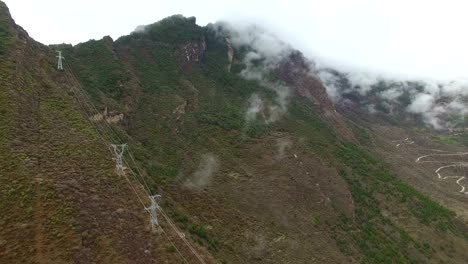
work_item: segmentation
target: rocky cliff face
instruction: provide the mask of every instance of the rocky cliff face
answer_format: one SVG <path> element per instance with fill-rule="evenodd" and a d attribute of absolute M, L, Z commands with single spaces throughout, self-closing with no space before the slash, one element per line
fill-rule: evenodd
<path fill-rule="evenodd" d="M 184 45 L 175 52 L 175 56 L 177 57 L 177 60 L 184 69 L 185 74 L 190 74 L 192 71 L 192 65 L 195 63 L 199 63 L 202 61 L 207 48 L 205 38 L 200 41 L 196 41 L 190 42 Z"/>
<path fill-rule="evenodd" d="M 177 56 L 180 56 L 180 61 L 183 65 L 184 64 L 192 62 L 200 62 L 203 58 L 204 54 L 206 50 L 206 40 L 201 40 L 203 41 L 191 42 L 185 45 L 177 52 Z"/>
<path fill-rule="evenodd" d="M 294 89 L 299 95 L 308 99 L 320 109 L 326 119 L 327 119 L 331 122 L 338 133 L 350 140 L 355 140 L 353 133 L 348 127 L 343 117 L 336 111 L 335 107 L 327 93 L 325 86 L 317 75 L 315 69 L 312 68 L 314 64 L 306 59 L 298 50 L 290 54 L 287 58 L 282 61 L 276 70 L 275 70 L 281 80 Z"/>
<path fill-rule="evenodd" d="M 288 56 L 279 66 L 277 70 L 276 70 L 281 79 L 285 81 L 289 85 L 296 88 L 298 94 L 311 100 L 314 104 L 318 105 L 321 109 L 333 112 L 334 108 L 328 96 L 325 88 L 319 79 L 314 74 L 313 76 L 314 69 L 311 69 L 311 62 L 307 62 L 302 53 L 295 51 Z"/>

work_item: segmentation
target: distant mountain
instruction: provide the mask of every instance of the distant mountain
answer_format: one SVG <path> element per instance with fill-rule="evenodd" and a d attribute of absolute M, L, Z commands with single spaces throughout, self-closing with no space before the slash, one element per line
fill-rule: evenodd
<path fill-rule="evenodd" d="M 334 78 L 324 79 L 323 71 L 298 51 L 258 27 L 238 29 L 222 22 L 199 27 L 195 19 L 176 15 L 146 26 L 116 40 L 106 37 L 72 46 L 64 44 L 46 46 L 35 41 L 13 21 L 5 4 L 0 4 L 0 263 L 352 263 L 466 263 L 468 259 L 468 217 L 464 173 L 464 135 L 442 134 L 422 128 L 423 119 L 406 119 L 409 104 L 403 92 L 395 101 L 394 116 L 387 116 L 372 93 L 361 94 L 348 90 L 354 87 L 345 74 L 332 70 L 325 70 Z M 159 208 L 154 207 L 159 225 L 152 229 L 150 221 L 151 196 L 158 194 Z M 111 144 L 125 144 L 122 159 L 123 172 L 118 169 L 118 152 Z M 372 88 L 377 94 L 395 84 L 386 82 Z M 57 69 L 57 50 L 65 57 L 63 70 Z M 338 87 L 341 97 L 330 96 L 330 84 Z M 367 111 L 371 104 L 381 115 Z M 406 86 L 419 90 L 417 82 Z"/>
<path fill-rule="evenodd" d="M 444 81 L 414 80 L 391 79 L 363 73 L 345 73 L 329 68 L 324 68 L 317 71 L 336 105 L 347 108 L 351 107 L 378 116 L 382 119 L 395 124 L 423 127 L 444 132 L 463 129 L 467 124 L 465 117 L 468 111 L 468 85 L 465 80 Z"/>

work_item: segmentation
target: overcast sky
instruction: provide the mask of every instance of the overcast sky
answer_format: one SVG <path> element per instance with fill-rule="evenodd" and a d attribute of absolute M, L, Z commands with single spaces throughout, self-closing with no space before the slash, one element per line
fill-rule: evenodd
<path fill-rule="evenodd" d="M 91 39 L 99 39 L 106 35 L 116 38 L 129 33 L 138 25 L 149 24 L 173 14 L 182 14 L 186 16 L 196 16 L 198 25 L 224 20 L 240 23 L 252 22 L 262 25 L 310 57 L 335 66 L 359 69 L 385 73 L 441 79 L 468 78 L 468 33 L 466 29 L 468 22 L 468 1 L 392 0 L 309 0 L 305 1 L 293 0 L 282 1 L 266 0 L 239 0 L 233 1 L 211 0 L 166 0 L 162 1 L 151 0 L 4 0 L 7 4 L 16 22 L 25 28 L 33 38 L 45 44 L 62 43 L 70 43 L 74 44 Z"/>

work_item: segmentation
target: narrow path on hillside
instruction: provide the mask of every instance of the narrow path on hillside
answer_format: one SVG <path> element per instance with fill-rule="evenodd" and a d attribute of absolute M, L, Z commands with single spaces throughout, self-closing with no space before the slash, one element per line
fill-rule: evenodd
<path fill-rule="evenodd" d="M 435 172 L 437 174 L 438 178 L 443 180 L 451 178 L 453 178 L 457 179 L 455 183 L 461 187 L 460 193 L 468 194 L 468 192 L 465 192 L 466 188 L 461 182 L 462 181 L 465 179 L 466 170 L 464 170 L 468 167 L 468 163 L 457 163 L 459 164 L 455 164 L 443 166 L 439 167 Z M 463 170 L 463 175 L 444 176 L 441 174 L 443 170 L 447 169 L 449 168 L 458 168 Z"/>
<path fill-rule="evenodd" d="M 434 172 L 440 180 L 456 179 L 455 183 L 461 188 L 458 192 L 465 194 L 468 194 L 467 188 L 464 182 L 463 182 L 466 177 L 466 171 L 468 167 L 468 162 L 464 161 L 455 161 L 451 158 L 458 157 L 463 157 L 468 155 L 468 152 L 451 152 L 443 150 L 436 149 L 432 149 L 416 148 L 416 150 L 436 152 L 438 153 L 434 153 L 422 155 L 416 158 L 415 163 L 438 163 L 447 164 L 437 168 Z M 392 140 L 393 143 L 396 143 L 395 147 L 399 148 L 405 145 L 411 145 L 416 142 L 407 137 L 402 140 Z M 455 175 L 445 175 L 444 172 L 451 169 L 456 171 Z"/>
<path fill-rule="evenodd" d="M 416 159 L 417 164 L 419 161 L 420 163 L 425 162 L 434 162 L 432 161 L 422 161 L 420 160 L 429 157 L 435 157 L 452 156 L 461 156 L 468 155 L 468 152 L 456 152 L 458 153 L 441 154 L 430 154 L 421 156 Z M 440 162 L 444 162 L 446 161 L 442 161 Z"/>

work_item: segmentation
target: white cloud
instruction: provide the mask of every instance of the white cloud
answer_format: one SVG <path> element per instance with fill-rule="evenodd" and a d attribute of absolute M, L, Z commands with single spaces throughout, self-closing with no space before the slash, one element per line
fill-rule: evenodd
<path fill-rule="evenodd" d="M 318 57 L 329 65 L 346 69 L 358 67 L 365 71 L 439 79 L 447 79 L 467 76 L 468 62 L 468 35 L 463 33 L 468 22 L 468 2 L 452 0 L 411 0 L 378 1 L 368 0 L 292 0 L 288 1 L 270 0 L 224 2 L 212 0 L 187 1 L 121 0 L 88 0 L 74 1 L 48 0 L 5 0 L 17 21 L 36 39 L 47 44 L 67 42 L 76 43 L 85 41 L 91 38 L 98 39 L 110 34 L 114 39 L 122 35 L 130 33 L 136 26 L 150 24 L 173 14 L 182 14 L 186 16 L 196 16 L 200 25 L 223 20 L 246 24 L 254 22 L 266 28 L 310 57 Z M 264 39 L 260 38 L 257 42 L 260 46 Z M 273 45 L 271 51 L 276 52 Z"/>
<path fill-rule="evenodd" d="M 329 66 L 352 73 L 346 75 L 353 89 L 359 85 L 358 92 L 363 95 L 369 92 L 372 85 L 383 79 L 394 78 L 400 84 L 378 94 L 379 98 L 389 102 L 395 100 L 404 92 L 410 93 L 411 102 L 408 111 L 422 114 L 428 124 L 439 128 L 446 125 L 440 117 L 449 113 L 467 112 L 460 96 L 468 94 L 468 35 L 463 34 L 468 18 L 465 13 L 468 8 L 468 2 L 451 0 L 440 1 L 422 0 L 405 1 L 339 0 L 284 1 L 268 0 L 250 1 L 240 0 L 234 5 L 229 2 L 225 4 L 212 0 L 187 1 L 117 0 L 88 0 L 64 2 L 60 0 L 5 0 L 18 24 L 22 25 L 34 38 L 47 44 L 67 42 L 76 43 L 93 38 L 98 39 L 110 34 L 114 39 L 131 32 L 139 25 L 147 25 L 174 14 L 197 17 L 197 24 L 204 25 L 221 20 L 236 25 L 238 34 L 232 36 L 233 45 L 249 44 L 256 50 L 245 57 L 248 68 L 241 73 L 244 78 L 256 80 L 277 93 L 275 104 L 265 105 L 265 101 L 255 106 L 271 108 L 268 122 L 275 120 L 286 110 L 288 89 L 282 85 L 265 82 L 264 71 L 274 66 L 289 50 L 288 43 L 300 50 L 309 58 L 316 59 L 321 68 Z M 335 76 L 319 73 L 325 83 L 330 97 L 336 101 L 341 95 Z M 405 80 L 423 80 L 423 91 L 417 91 L 406 84 Z M 260 68 L 251 63 L 260 57 L 264 59 Z M 442 97 L 449 97 L 449 101 L 439 102 Z M 294 12 L 284 12 L 292 8 Z M 253 28 L 252 23 L 259 25 Z"/>
<path fill-rule="evenodd" d="M 403 94 L 403 90 L 401 89 L 388 89 L 390 90 L 386 90 L 380 93 L 381 98 L 392 101 L 393 100 L 395 100 Z"/>
<path fill-rule="evenodd" d="M 337 86 L 338 80 L 339 82 L 338 77 L 334 75 L 327 71 L 319 71 L 318 74 L 319 78 L 321 79 L 325 86 L 327 91 L 327 93 L 330 99 L 335 102 L 339 100 L 341 96 L 339 89 Z"/>
<path fill-rule="evenodd" d="M 408 111 L 414 113 L 422 113 L 426 112 L 431 111 L 434 106 L 434 98 L 432 95 L 428 94 L 419 94 L 416 98 L 408 107 Z"/>
<path fill-rule="evenodd" d="M 369 73 L 361 72 L 355 72 L 357 73 L 350 74 L 347 76 L 353 87 L 354 86 L 360 86 L 358 90 L 360 94 L 364 95 L 365 94 L 371 90 L 371 86 L 374 84 L 378 81 L 379 77 L 376 76 Z"/>
<path fill-rule="evenodd" d="M 201 156 L 199 165 L 197 170 L 193 174 L 184 184 L 187 188 L 198 190 L 206 186 L 210 183 L 213 176 L 220 168 L 220 163 L 218 157 L 211 153 L 206 153 Z"/>
<path fill-rule="evenodd" d="M 246 121 L 249 122 L 257 119 L 257 115 L 262 111 L 263 107 L 263 101 L 261 97 L 257 94 L 252 94 L 248 101 L 248 103 L 249 105 L 245 115 Z"/>

